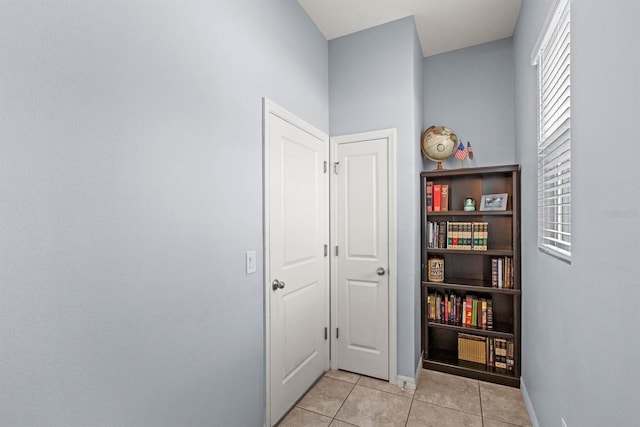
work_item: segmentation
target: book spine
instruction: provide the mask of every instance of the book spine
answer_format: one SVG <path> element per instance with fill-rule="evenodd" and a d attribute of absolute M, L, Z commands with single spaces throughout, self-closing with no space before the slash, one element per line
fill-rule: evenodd
<path fill-rule="evenodd" d="M 442 185 L 440 184 L 434 184 L 433 187 L 433 212 L 437 212 L 441 211 L 441 193 Z"/>
<path fill-rule="evenodd" d="M 449 199 L 448 192 L 449 188 L 448 184 L 443 184 L 441 188 L 441 211 L 448 211 Z"/>
<path fill-rule="evenodd" d="M 478 236 L 479 236 L 477 223 L 473 222 L 472 223 L 472 249 L 474 250 L 478 250 L 479 248 L 479 241 Z"/>
<path fill-rule="evenodd" d="M 507 370 L 510 374 L 514 372 L 515 362 L 515 344 L 513 341 L 509 340 L 507 341 L 506 362 L 507 366 Z"/>
<path fill-rule="evenodd" d="M 506 359 L 506 340 L 501 338 L 495 338 L 495 368 L 502 369 L 506 370 L 507 366 Z"/>
<path fill-rule="evenodd" d="M 444 222 L 440 222 L 438 227 L 439 231 L 438 240 L 438 248 L 447 248 L 447 222 L 442 221 Z"/>
<path fill-rule="evenodd" d="M 495 257 L 491 259 L 491 264 L 492 280 L 491 285 L 492 283 L 492 287 L 497 288 L 498 286 L 498 277 L 497 273 L 498 269 L 498 261 Z"/>
<path fill-rule="evenodd" d="M 481 303 L 481 325 L 482 329 L 487 329 L 487 300 L 482 298 Z"/>
<path fill-rule="evenodd" d="M 477 318 L 478 320 L 478 301 L 476 297 L 473 297 L 472 302 L 472 326 L 477 327 L 478 325 Z"/>
<path fill-rule="evenodd" d="M 482 246 L 483 250 L 487 250 L 488 248 L 488 223 L 485 222 L 483 225 L 483 242 Z"/>
<path fill-rule="evenodd" d="M 449 295 L 447 294 L 445 294 L 444 301 L 444 318 L 445 322 L 448 322 L 449 320 Z"/>
<path fill-rule="evenodd" d="M 431 181 L 427 181 L 426 186 L 426 196 L 427 212 L 432 212 L 433 210 L 433 182 Z"/>

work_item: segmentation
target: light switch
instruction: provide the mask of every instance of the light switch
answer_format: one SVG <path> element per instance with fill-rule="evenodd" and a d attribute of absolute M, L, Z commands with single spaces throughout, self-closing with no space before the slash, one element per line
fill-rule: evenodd
<path fill-rule="evenodd" d="M 249 251 L 247 252 L 246 253 L 246 274 L 256 273 L 256 252 L 254 251 Z"/>

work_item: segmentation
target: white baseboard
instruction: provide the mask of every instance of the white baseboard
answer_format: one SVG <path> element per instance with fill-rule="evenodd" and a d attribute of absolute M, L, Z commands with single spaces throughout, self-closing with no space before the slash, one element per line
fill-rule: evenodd
<path fill-rule="evenodd" d="M 521 376 L 520 381 L 520 385 L 521 393 L 529 415 L 531 422 L 533 427 L 540 427 L 539 423 L 538 423 L 534 408 L 526 388 L 526 386 L 523 378 Z"/>
<path fill-rule="evenodd" d="M 417 384 L 416 379 L 410 377 L 398 375 L 397 378 L 398 384 L 397 382 L 398 387 L 401 387 L 406 389 L 415 390 L 417 386 Z"/>
<path fill-rule="evenodd" d="M 422 369 L 422 355 L 421 353 L 416 370 L 415 377 L 413 378 L 405 376 L 397 375 L 397 384 L 399 387 L 403 387 L 407 389 L 414 390 L 416 389 L 420 376 Z"/>

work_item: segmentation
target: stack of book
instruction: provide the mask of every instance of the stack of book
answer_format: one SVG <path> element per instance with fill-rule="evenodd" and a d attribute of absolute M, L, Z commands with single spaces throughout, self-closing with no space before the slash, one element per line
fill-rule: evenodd
<path fill-rule="evenodd" d="M 459 296 L 454 293 L 443 293 L 435 292 L 427 296 L 427 314 L 429 320 L 440 322 L 448 324 L 487 330 L 493 330 L 493 300 L 489 298 L 479 298 L 474 295 Z"/>
<path fill-rule="evenodd" d="M 514 273 L 512 257 L 494 257 L 491 259 L 492 277 L 492 287 L 498 288 L 513 289 L 514 287 Z"/>
<path fill-rule="evenodd" d="M 488 246 L 488 222 L 447 222 L 447 249 L 470 250 L 487 250 Z"/>
<path fill-rule="evenodd" d="M 458 333 L 458 359 L 461 360 L 486 365 L 488 352 L 487 349 L 487 338 L 468 334 Z"/>
<path fill-rule="evenodd" d="M 497 370 L 503 370 L 511 374 L 514 370 L 515 360 L 515 344 L 512 340 L 501 338 L 487 338 L 488 358 L 488 366 L 494 368 Z"/>
<path fill-rule="evenodd" d="M 426 187 L 426 198 L 427 212 L 435 212 L 448 211 L 449 203 L 449 199 L 448 195 L 449 191 L 449 186 L 446 184 L 435 184 L 431 181 L 428 181 Z"/>
<path fill-rule="evenodd" d="M 463 250 L 473 250 L 486 251 L 488 248 L 488 222 L 463 222 L 445 221 L 435 222 L 427 221 L 426 240 L 429 248 L 435 248 Z"/>
<path fill-rule="evenodd" d="M 488 368 L 495 368 L 496 371 L 503 371 L 510 374 L 514 372 L 515 358 L 515 344 L 512 340 L 501 338 L 484 337 L 462 333 L 458 333 L 458 357 L 459 361 L 476 363 L 485 365 Z"/>
<path fill-rule="evenodd" d="M 441 248 L 443 249 L 447 247 L 447 221 L 442 221 L 440 222 L 428 222 L 427 227 L 427 244 L 429 248 Z"/>

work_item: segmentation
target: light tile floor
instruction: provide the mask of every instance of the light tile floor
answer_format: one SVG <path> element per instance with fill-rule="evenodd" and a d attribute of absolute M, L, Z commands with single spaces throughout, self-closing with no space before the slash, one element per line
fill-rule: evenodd
<path fill-rule="evenodd" d="M 319 427 L 323 426 L 340 427 L 371 427 L 378 426 L 425 427 L 497 427 L 532 426 L 519 389 L 484 382 L 426 370 L 422 370 L 418 385 L 416 390 L 404 390 L 387 382 L 342 371 L 329 371 L 320 379 L 282 420 L 278 427 Z"/>

